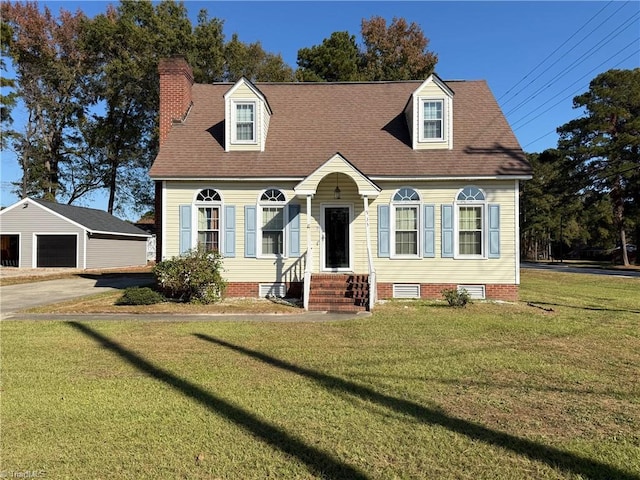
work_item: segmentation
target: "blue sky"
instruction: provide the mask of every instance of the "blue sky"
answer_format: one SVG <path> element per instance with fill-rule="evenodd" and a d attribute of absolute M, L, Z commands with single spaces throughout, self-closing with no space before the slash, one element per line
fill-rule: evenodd
<path fill-rule="evenodd" d="M 360 1 L 356 2 L 185 1 L 194 25 L 198 10 L 208 9 L 209 16 L 224 19 L 224 35 L 228 40 L 235 32 L 243 42 L 260 41 L 266 51 L 282 54 L 285 61 L 295 69 L 298 49 L 319 44 L 334 31 L 348 31 L 359 40 L 361 20 L 377 15 L 385 17 L 389 24 L 394 17 L 402 17 L 419 25 L 430 40 L 429 49 L 438 54 L 437 74 L 444 79 L 486 80 L 500 104 L 525 152 L 535 152 L 557 146 L 556 128 L 581 114 L 572 107 L 572 98 L 588 89 L 589 80 L 610 68 L 627 69 L 640 67 L 640 1 L 540 2 L 475 1 L 419 2 Z M 2 205 L 7 206 L 18 200 L 10 191 L 9 182 L 19 180 L 21 174 L 15 155 L 2 151 Z M 89 16 L 104 12 L 109 2 L 42 1 L 56 14 L 61 7 L 70 10 L 82 9 Z M 100 194 L 78 204 L 104 209 L 107 201 Z M 15 115 L 17 126 L 24 112 L 17 111 Z"/>

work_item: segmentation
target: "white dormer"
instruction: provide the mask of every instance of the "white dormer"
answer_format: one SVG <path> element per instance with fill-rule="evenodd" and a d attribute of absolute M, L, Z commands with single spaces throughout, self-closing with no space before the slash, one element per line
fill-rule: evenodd
<path fill-rule="evenodd" d="M 430 149 L 453 149 L 453 92 L 437 75 L 432 74 L 414 91 L 405 109 L 406 120 L 409 127 L 413 150 Z"/>
<path fill-rule="evenodd" d="M 255 85 L 243 77 L 235 83 L 233 87 L 224 95 L 225 105 L 225 151 L 264 151 L 270 119 L 272 112 L 266 98 Z"/>

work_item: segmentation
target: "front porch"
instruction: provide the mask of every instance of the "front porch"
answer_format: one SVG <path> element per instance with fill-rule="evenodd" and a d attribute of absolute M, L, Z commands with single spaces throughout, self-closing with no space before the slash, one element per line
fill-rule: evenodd
<path fill-rule="evenodd" d="M 381 189 L 339 154 L 336 154 L 294 188 L 297 197 L 306 199 L 306 246 L 303 288 L 304 307 L 308 310 L 352 311 L 372 310 L 376 297 L 375 279 L 376 275 L 372 250 L 372 241 L 369 217 L 369 205 L 380 193 Z"/>

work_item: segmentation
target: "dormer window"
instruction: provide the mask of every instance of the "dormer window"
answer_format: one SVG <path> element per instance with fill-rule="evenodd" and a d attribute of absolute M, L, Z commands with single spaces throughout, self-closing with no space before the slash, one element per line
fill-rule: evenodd
<path fill-rule="evenodd" d="M 421 137 L 423 141 L 436 140 L 442 140 L 444 131 L 443 124 L 443 100 L 422 100 L 422 119 L 421 123 L 422 127 Z"/>
<path fill-rule="evenodd" d="M 453 149 L 453 92 L 446 83 L 441 80 L 435 75 L 431 75 L 412 93 L 410 101 L 406 105 L 404 113 L 410 130 L 411 143 L 413 150 L 424 150 Z"/>
<path fill-rule="evenodd" d="M 264 151 L 272 112 L 267 100 L 260 90 L 248 80 L 243 77 L 234 84 L 224 95 L 225 105 L 225 151 Z"/>
<path fill-rule="evenodd" d="M 255 102 L 238 102 L 234 102 L 234 110 L 233 127 L 234 125 L 233 137 L 234 143 L 256 143 L 256 106 Z"/>

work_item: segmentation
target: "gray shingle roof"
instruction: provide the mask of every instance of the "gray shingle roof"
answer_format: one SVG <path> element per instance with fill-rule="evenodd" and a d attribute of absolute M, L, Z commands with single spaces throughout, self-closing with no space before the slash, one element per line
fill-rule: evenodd
<path fill-rule="evenodd" d="M 91 232 L 98 232 L 127 235 L 148 235 L 146 232 L 102 210 L 56 203 L 38 199 L 31 199 L 31 200 L 48 209 L 76 223 L 81 225 Z"/>
<path fill-rule="evenodd" d="M 423 82 L 408 82 L 256 84 L 273 109 L 264 152 L 224 152 L 224 94 L 231 88 L 231 84 L 193 85 L 193 107 L 183 123 L 173 125 L 150 171 L 152 178 L 306 177 L 338 151 L 361 172 L 371 177 L 426 176 L 441 177 L 474 176 L 531 175 L 531 169 L 521 148 L 485 81 L 451 81 L 446 83 L 455 93 L 453 101 L 453 150 L 413 150 L 403 112 L 412 93 Z"/>

